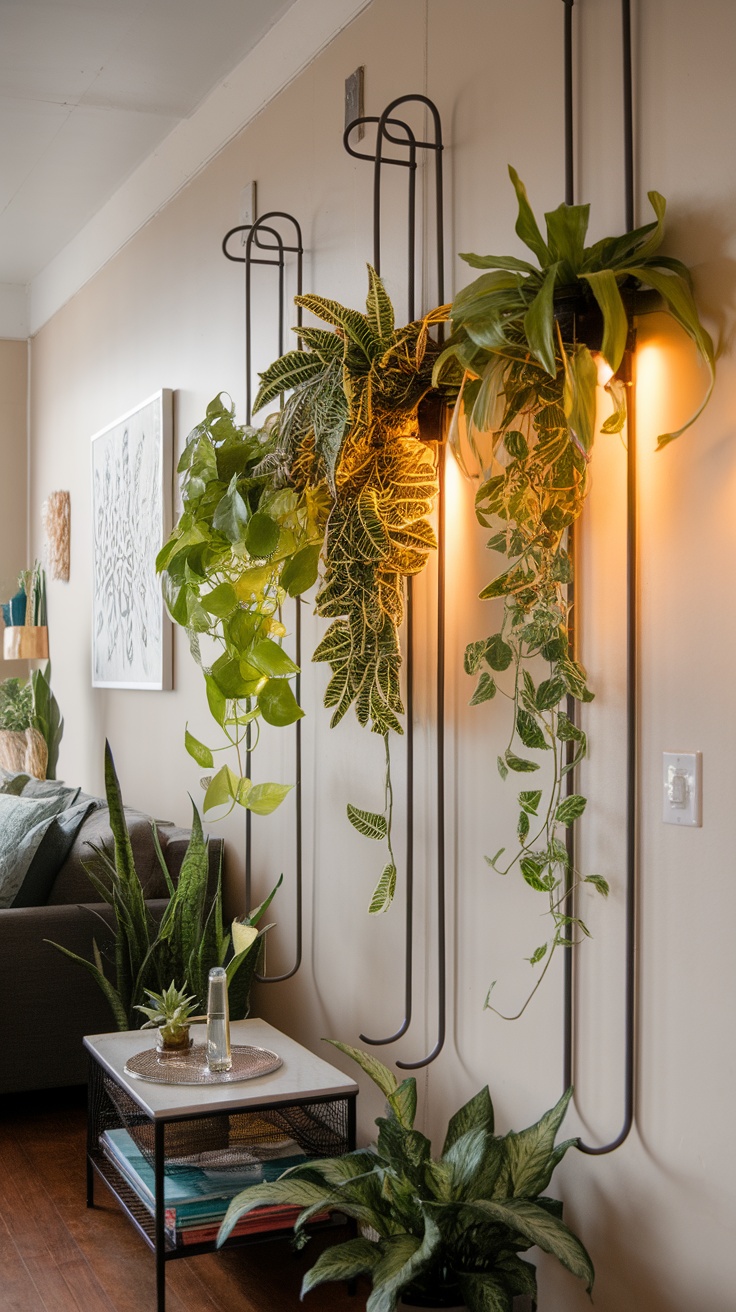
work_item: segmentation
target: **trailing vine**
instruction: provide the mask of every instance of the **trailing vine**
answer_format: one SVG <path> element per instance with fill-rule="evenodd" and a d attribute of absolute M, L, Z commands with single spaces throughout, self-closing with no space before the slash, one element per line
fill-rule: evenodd
<path fill-rule="evenodd" d="M 331 725 L 337 725 L 352 705 L 359 722 L 384 738 L 386 753 L 386 801 L 383 815 L 348 805 L 348 819 L 364 836 L 388 842 L 388 858 L 370 903 L 370 912 L 386 911 L 395 892 L 396 868 L 391 841 L 392 800 L 389 733 L 402 733 L 401 658 L 399 631 L 403 619 L 405 579 L 421 571 L 437 541 L 427 518 L 437 493 L 437 471 L 433 453 L 419 438 L 417 408 L 432 385 L 432 370 L 439 351 L 428 330 L 447 316 L 445 308 L 396 330 L 392 304 L 378 275 L 369 266 L 369 289 L 365 314 L 316 295 L 300 296 L 296 302 L 333 329 L 300 328 L 303 348 L 287 353 L 264 372 L 255 410 L 290 390 L 279 424 L 277 446 L 259 466 L 304 492 L 326 486 L 330 496 L 322 575 L 316 598 L 316 613 L 332 621 L 312 659 L 329 663 L 331 674 L 324 704 L 333 710 Z"/>
<path fill-rule="evenodd" d="M 237 770 L 226 764 L 206 781 L 204 811 L 226 806 L 228 815 L 237 804 L 257 814 L 268 814 L 280 804 L 292 785 L 254 782 L 245 775 L 245 752 L 256 747 L 261 719 L 274 726 L 288 726 L 303 715 L 289 682 L 299 671 L 281 644 L 286 633 L 281 608 L 287 595 L 297 597 L 315 583 L 328 505 L 317 489 L 278 489 L 256 468 L 277 446 L 277 415 L 260 430 L 234 424 L 234 407 L 220 394 L 208 405 L 205 419 L 190 432 L 178 468 L 182 476 L 183 513 L 157 559 L 166 604 L 172 619 L 186 629 L 192 654 L 203 671 L 209 708 L 227 741 L 213 750 L 185 730 L 185 748 L 203 769 L 214 769 L 214 753 L 233 749 Z M 202 638 L 210 640 L 221 652 L 210 664 L 202 657 Z"/>
<path fill-rule="evenodd" d="M 584 813 L 587 798 L 576 792 L 566 796 L 566 776 L 586 754 L 586 735 L 564 709 L 568 696 L 579 703 L 592 700 L 585 670 L 570 653 L 567 587 L 573 576 L 566 531 L 579 519 L 585 500 L 595 430 L 597 367 L 590 348 L 575 338 L 580 316 L 598 313 L 600 352 L 613 376 L 607 386 L 614 410 L 602 427 L 604 434 L 622 431 L 626 416 L 625 389 L 617 377 L 630 331 L 623 295 L 642 286 L 656 290 L 664 306 L 694 341 L 710 372 L 710 386 L 700 410 L 679 431 L 659 436 L 659 448 L 680 435 L 700 414 L 713 388 L 714 347 L 697 314 L 689 271 L 681 262 L 657 253 L 663 237 L 664 197 L 649 193 L 656 220 L 635 231 L 585 247 L 589 206 L 562 206 L 546 215 L 546 238 L 541 234 L 519 175 L 509 169 L 519 205 L 516 232 L 537 258 L 539 267 L 513 257 L 463 255 L 471 266 L 488 270 L 457 296 L 450 311 L 454 332 L 434 371 L 436 379 L 454 380 L 461 388 L 450 436 L 463 464 L 467 455 L 482 465 L 483 433 L 491 436 L 491 458 L 475 500 L 479 523 L 494 530 L 487 547 L 507 558 L 505 568 L 479 595 L 505 601 L 501 630 L 467 646 L 464 669 L 478 678 L 471 705 L 489 701 L 499 693 L 512 700 L 513 714 L 509 743 L 497 762 L 500 777 L 532 775 L 542 764 L 527 752 L 548 754 L 549 788 L 522 789 L 518 794 L 517 844 L 510 855 L 504 846 L 486 861 L 502 875 L 518 868 L 527 885 L 545 896 L 553 928 L 529 959 L 532 965 L 545 964 L 519 1016 L 543 980 L 557 946 L 572 946 L 589 932 L 581 918 L 566 915 L 567 896 L 581 881 L 607 895 L 607 881 L 572 868 L 563 835 Z"/>

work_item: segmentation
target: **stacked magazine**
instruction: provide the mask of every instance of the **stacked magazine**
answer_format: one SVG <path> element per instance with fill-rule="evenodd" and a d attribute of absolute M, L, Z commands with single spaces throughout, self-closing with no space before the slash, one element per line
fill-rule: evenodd
<path fill-rule="evenodd" d="M 197 1154 L 196 1159 L 166 1158 L 164 1178 L 165 1226 L 168 1238 L 179 1247 L 215 1241 L 230 1200 L 248 1185 L 275 1180 L 290 1167 L 302 1163 L 306 1155 L 294 1140 L 286 1137 L 276 1141 L 271 1137 L 261 1142 L 251 1142 L 228 1151 Z M 100 1137 L 100 1145 L 106 1157 L 121 1174 L 153 1217 L 155 1210 L 155 1180 L 153 1166 L 125 1128 L 105 1130 Z M 236 1235 L 253 1234 L 290 1228 L 302 1209 L 294 1206 L 270 1206 L 257 1209 L 240 1219 L 232 1233 Z"/>

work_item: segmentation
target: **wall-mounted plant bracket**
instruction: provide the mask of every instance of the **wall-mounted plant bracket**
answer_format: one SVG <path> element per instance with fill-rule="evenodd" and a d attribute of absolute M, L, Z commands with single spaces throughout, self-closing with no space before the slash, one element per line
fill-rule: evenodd
<path fill-rule="evenodd" d="M 354 120 L 345 130 L 343 140 L 346 151 L 355 158 L 370 161 L 374 166 L 373 205 L 373 265 L 380 274 L 381 256 L 381 184 L 384 165 L 408 169 L 407 196 L 408 236 L 407 263 L 408 320 L 414 320 L 416 312 L 416 189 L 418 152 L 429 152 L 434 159 L 436 264 L 438 302 L 444 301 L 444 252 L 442 142 L 441 118 L 435 104 L 425 96 L 410 94 L 393 99 L 380 116 L 367 116 Z M 444 1047 L 446 1028 L 445 797 L 444 762 L 445 565 L 444 560 L 445 536 L 444 453 L 438 446 L 439 491 L 438 500 L 437 647 L 436 694 L 437 741 L 436 793 L 437 801 L 437 961 L 438 1012 L 437 1041 L 428 1055 L 415 1062 L 396 1062 L 403 1069 L 418 1069 L 431 1063 Z M 361 1041 L 380 1047 L 395 1042 L 407 1032 L 413 1015 L 414 873 L 414 688 L 413 658 L 414 628 L 412 580 L 408 578 L 406 616 L 406 743 L 407 797 L 405 950 L 404 965 L 404 1018 L 394 1033 L 379 1039 L 360 1034 Z M 419 139 L 405 119 L 395 117 L 396 111 L 409 104 L 424 105 L 432 121 L 433 135 L 430 140 Z M 375 153 L 356 150 L 349 141 L 354 131 L 365 124 L 376 124 Z M 430 406 L 420 409 L 420 433 L 429 440 L 437 440 L 441 426 L 435 410 Z M 387 144 L 389 150 L 398 147 L 403 153 L 384 154 Z"/>
<path fill-rule="evenodd" d="M 626 896 L 624 1087 L 624 1116 L 620 1133 L 606 1145 L 592 1146 L 578 1140 L 579 1150 L 590 1155 L 608 1155 L 628 1138 L 635 1114 L 638 898 L 638 846 L 637 823 L 638 732 L 637 532 L 636 425 L 634 378 L 635 315 L 659 308 L 660 301 L 656 293 L 636 293 L 626 305 L 631 326 L 622 368 L 626 392 L 627 468 L 626 585 L 627 595 L 627 694 L 626 835 Z M 625 207 L 626 232 L 634 229 L 632 57 L 630 0 L 622 0 L 623 91 Z M 565 202 L 574 204 L 573 143 L 572 16 L 574 0 L 565 0 L 564 52 L 565 80 Z M 569 949 L 564 956 L 564 1004 L 563 1082 L 565 1089 L 574 1083 L 574 956 Z M 567 834 L 569 869 L 565 910 L 567 916 L 575 916 L 575 901 L 570 871 L 575 867 L 575 833 L 571 826 Z M 579 338 L 593 348 L 599 347 L 595 323 L 577 316 L 575 326 Z M 567 794 L 576 792 L 573 769 L 567 775 Z M 575 721 L 575 701 L 568 697 L 567 716 Z M 568 529 L 568 552 L 573 558 L 573 528 Z M 570 626 L 571 655 L 575 657 L 575 628 Z M 574 586 L 570 584 L 567 600 L 573 614 Z M 572 742 L 568 744 L 568 765 L 572 759 Z"/>
<path fill-rule="evenodd" d="M 240 225 L 229 230 L 223 239 L 222 250 L 227 259 L 245 265 L 245 355 L 246 423 L 250 425 L 252 417 L 252 265 L 270 265 L 278 270 L 278 354 L 282 355 L 285 348 L 285 330 L 287 315 L 286 276 L 286 255 L 295 255 L 297 296 L 302 294 L 303 245 L 301 228 L 297 220 L 288 212 L 270 211 L 255 220 L 252 225 Z M 262 983 L 282 982 L 294 976 L 301 965 L 303 945 L 303 816 L 301 719 L 295 722 L 295 898 L 296 936 L 294 965 L 287 971 L 274 977 L 256 974 L 255 978 Z M 245 828 L 245 889 L 247 911 L 251 909 L 252 863 L 252 819 L 250 811 L 246 811 Z M 295 663 L 301 669 L 301 599 L 295 598 Z M 235 234 L 246 233 L 244 254 L 236 255 L 227 248 Z M 246 773 L 250 775 L 251 753 L 248 735 L 246 757 Z M 295 679 L 295 697 L 300 702 L 301 678 L 300 672 Z M 302 325 L 302 310 L 297 307 L 297 329 Z M 288 240 L 281 235 L 285 225 L 291 229 Z"/>

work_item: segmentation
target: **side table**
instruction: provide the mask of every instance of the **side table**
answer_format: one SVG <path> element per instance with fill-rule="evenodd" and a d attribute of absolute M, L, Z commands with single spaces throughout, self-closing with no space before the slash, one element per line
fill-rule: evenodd
<path fill-rule="evenodd" d="M 132 1056 L 151 1047 L 155 1040 L 151 1031 L 129 1031 L 84 1037 L 89 1056 L 87 1171 L 87 1206 L 94 1207 L 94 1178 L 99 1174 L 156 1257 L 157 1312 L 165 1312 L 165 1265 L 168 1260 L 214 1250 L 214 1242 L 179 1244 L 165 1230 L 164 1170 L 167 1159 L 181 1157 L 182 1152 L 214 1150 L 225 1153 L 247 1137 L 249 1119 L 272 1124 L 275 1134 L 293 1138 L 309 1157 L 331 1156 L 355 1149 L 357 1084 L 338 1070 L 262 1020 L 248 1020 L 231 1023 L 231 1042 L 269 1049 L 283 1058 L 279 1069 L 251 1080 L 215 1085 L 163 1085 L 128 1076 L 124 1068 Z M 102 1150 L 99 1138 L 105 1130 L 124 1127 L 154 1168 L 154 1216 Z M 228 1244 L 257 1242 L 291 1233 L 284 1229 L 230 1238 Z M 205 1026 L 193 1026 L 194 1043 L 205 1041 Z"/>

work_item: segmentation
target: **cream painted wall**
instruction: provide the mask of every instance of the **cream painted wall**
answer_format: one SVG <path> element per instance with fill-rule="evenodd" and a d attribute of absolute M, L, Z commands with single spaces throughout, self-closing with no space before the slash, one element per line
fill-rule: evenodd
<path fill-rule="evenodd" d="M 27 425 L 28 347 L 25 340 L 0 340 L 0 466 L 2 473 L 0 480 L 0 599 L 5 600 L 16 592 L 18 572 L 27 566 Z M 27 674 L 27 664 L 23 662 L 8 662 L 0 665 L 0 678 Z M 0 635 L 3 626 L 0 616 Z"/>
<path fill-rule="evenodd" d="M 649 218 L 644 192 L 654 186 L 670 199 L 669 246 L 694 266 L 699 299 L 724 344 L 716 394 L 706 416 L 676 445 L 654 456 L 655 434 L 685 414 L 704 382 L 688 350 L 662 320 L 644 324 L 639 365 L 641 521 L 641 902 L 638 1127 L 615 1156 L 597 1159 L 570 1152 L 557 1176 L 569 1221 L 582 1234 L 596 1262 L 598 1312 L 731 1312 L 736 1306 L 731 1269 L 736 1151 L 729 1129 L 736 1088 L 732 967 L 736 899 L 730 822 L 736 767 L 728 742 L 736 708 L 731 667 L 736 479 L 732 337 L 736 226 L 731 155 L 736 89 L 729 65 L 736 42 L 736 9 L 724 0 L 641 0 L 636 15 L 638 219 Z M 219 254 L 222 235 L 237 219 L 239 189 L 255 176 L 262 208 L 295 209 L 306 233 L 305 285 L 358 306 L 364 296 L 364 262 L 371 252 L 370 170 L 341 150 L 343 79 L 365 63 L 367 113 L 408 91 L 426 91 L 441 108 L 448 145 L 448 250 L 514 251 L 514 204 L 505 164 L 515 163 L 539 212 L 562 199 L 561 6 L 537 0 L 374 0 L 367 10 L 239 137 L 36 336 L 32 356 L 32 505 L 57 485 L 72 488 L 72 578 L 48 589 L 56 690 L 67 721 L 61 772 L 90 789 L 100 789 L 103 739 L 110 737 L 128 801 L 185 823 L 188 791 L 199 798 L 198 772 L 182 748 L 184 722 L 201 738 L 211 736 L 200 678 L 181 633 L 175 635 L 175 692 L 155 695 L 90 689 L 89 435 L 162 386 L 175 388 L 177 447 L 216 390 L 228 388 L 243 411 L 242 276 Z M 450 465 L 448 676 L 449 1035 L 440 1059 L 419 1078 L 424 1128 L 438 1136 L 448 1113 L 488 1080 L 501 1128 L 525 1124 L 558 1098 L 561 1084 L 560 975 L 554 970 L 522 1021 L 510 1026 L 481 1009 L 489 982 L 497 977 L 497 1005 L 512 1008 L 523 998 L 531 973 L 523 960 L 541 939 L 533 894 L 491 874 L 481 858 L 505 842 L 512 807 L 493 765 L 508 728 L 496 703 L 470 710 L 461 654 L 467 641 L 490 631 L 489 605 L 474 600 L 493 568 L 472 513 L 472 494 Z M 320 702 L 326 671 L 307 664 L 304 675 L 306 920 L 304 969 L 290 983 L 259 991 L 262 1014 L 313 1046 L 326 1034 L 356 1043 L 358 1031 L 385 1032 L 401 1019 L 402 900 L 378 923 L 364 913 L 376 872 L 374 854 L 345 821 L 345 802 L 381 806 L 381 747 L 350 722 L 331 732 Z M 598 696 L 588 715 L 593 743 L 583 785 L 590 795 L 583 856 L 614 885 L 608 907 L 588 910 L 596 935 L 580 959 L 577 1103 L 566 1130 L 599 1141 L 617 1134 L 622 1114 L 621 1018 L 623 887 L 623 453 L 618 438 L 598 442 L 582 540 L 580 623 L 583 651 Z M 623 219 L 619 100 L 618 6 L 607 0 L 576 4 L 579 195 L 593 203 L 592 237 L 620 229 Z M 409 1034 L 385 1059 L 420 1057 L 435 1041 L 432 883 L 436 866 L 432 758 L 432 570 L 418 588 L 419 707 L 418 711 L 417 870 L 427 875 L 418 910 L 417 1016 Z M 289 965 L 293 943 L 291 811 L 255 825 L 257 892 L 286 871 L 269 970 Z M 661 752 L 703 750 L 705 792 L 703 828 L 684 832 L 661 823 Z M 574 1280 L 540 1259 L 543 1312 L 573 1312 L 589 1305 Z M 384 272 L 401 306 L 404 219 L 389 192 Z M 291 778 L 290 735 L 270 735 L 258 752 L 261 777 Z M 239 894 L 243 827 L 229 822 L 231 895 Z M 359 1129 L 367 1138 L 380 1101 L 363 1089 Z M 256 350 L 261 368 L 275 352 L 266 331 Z M 305 649 L 315 644 L 321 626 L 305 618 Z M 468 281 L 466 266 L 454 262 L 454 285 Z M 428 277 L 424 304 L 437 294 Z M 402 795 L 402 751 L 395 770 Z"/>

